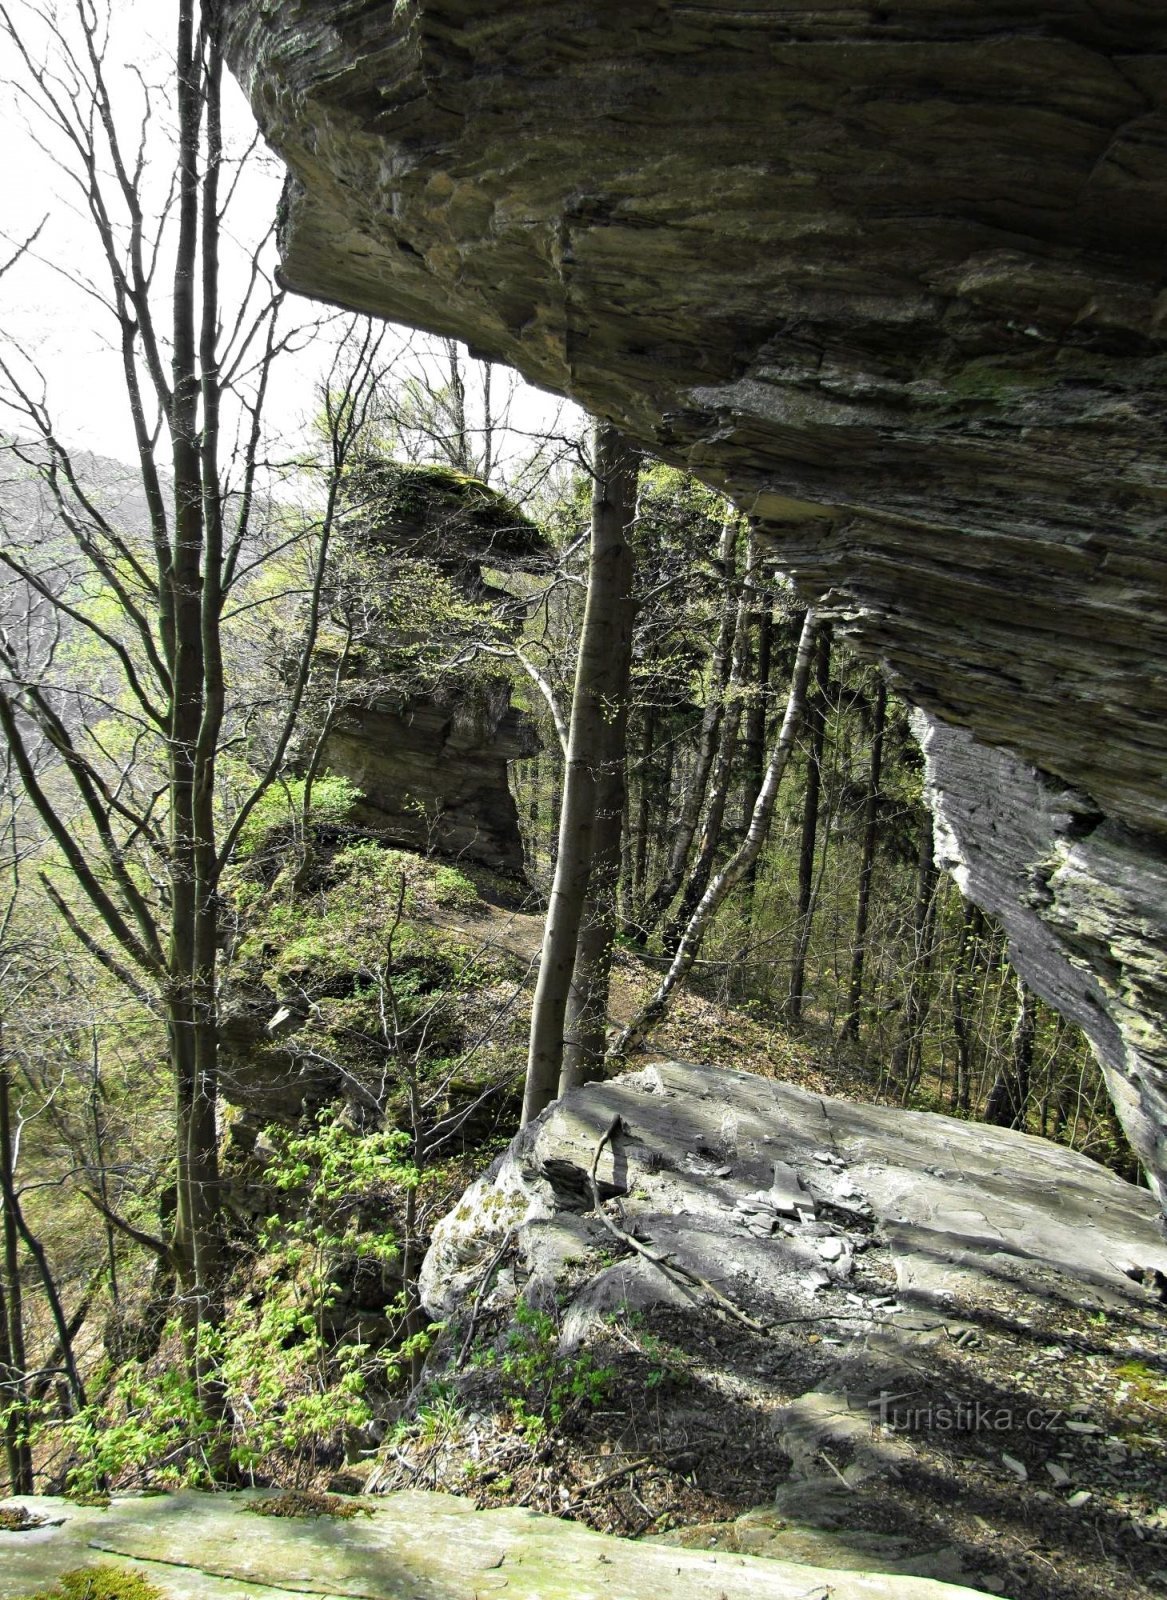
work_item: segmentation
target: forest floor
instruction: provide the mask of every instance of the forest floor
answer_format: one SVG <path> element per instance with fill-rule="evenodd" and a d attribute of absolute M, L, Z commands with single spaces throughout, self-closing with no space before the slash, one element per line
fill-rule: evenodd
<path fill-rule="evenodd" d="M 848 1291 L 828 1292 L 816 1319 L 756 1333 L 710 1306 L 655 1306 L 613 1320 L 574 1357 L 562 1358 L 533 1331 L 484 1320 L 475 1340 L 496 1340 L 496 1354 L 424 1389 L 380 1456 L 371 1481 L 379 1491 L 418 1486 L 472 1496 L 481 1505 L 520 1505 L 585 1522 L 596 1530 L 833 1565 L 920 1572 L 1023 1600 L 1092 1600 L 1167 1595 L 1167 1317 L 1154 1293 L 1122 1304 L 1084 1295 L 1076 1306 L 1035 1286 L 1002 1284 L 991 1305 L 955 1304 L 964 1333 L 921 1340 L 915 1353 L 908 1426 L 894 1432 L 891 1475 L 866 1482 L 856 1460 L 864 1445 L 852 1424 L 823 1436 L 820 1480 L 796 1484 L 780 1417 L 837 1366 L 848 1300 L 887 1303 L 896 1281 L 883 1251 L 860 1255 Z M 860 1069 L 831 1057 L 813 1024 L 795 1037 L 689 990 L 634 1067 L 671 1057 L 728 1066 L 851 1100 L 876 1098 Z M 474 934 L 533 964 L 541 938 L 542 918 L 496 905 L 472 922 Z M 628 1016 L 653 980 L 652 970 L 632 954 L 620 955 L 614 981 L 614 1016 Z M 515 1400 L 517 1380 L 549 1397 L 538 1413 Z"/>

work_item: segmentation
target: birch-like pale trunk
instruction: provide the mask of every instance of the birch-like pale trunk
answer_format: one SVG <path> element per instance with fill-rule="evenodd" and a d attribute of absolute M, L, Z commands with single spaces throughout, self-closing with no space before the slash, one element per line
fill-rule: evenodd
<path fill-rule="evenodd" d="M 710 665 L 709 685 L 697 743 L 697 753 L 693 771 L 684 792 L 680 815 L 673 835 L 667 870 L 644 906 L 641 944 L 664 916 L 680 888 L 689 861 L 719 743 L 731 671 L 731 658 L 738 625 L 738 605 L 735 593 L 735 556 L 739 523 L 738 514 L 732 510 L 726 515 L 719 542 L 717 561 L 724 586 L 719 628 Z"/>
<path fill-rule="evenodd" d="M 745 878 L 768 837 L 779 787 L 788 765 L 806 703 L 807 687 L 817 631 L 815 612 L 809 609 L 804 619 L 782 725 L 772 751 L 744 841 L 712 880 L 685 928 L 669 968 L 657 991 L 622 1031 L 608 1053 L 609 1059 L 621 1058 L 641 1042 L 667 1015 L 674 991 L 692 969 L 711 921 L 734 888 Z"/>

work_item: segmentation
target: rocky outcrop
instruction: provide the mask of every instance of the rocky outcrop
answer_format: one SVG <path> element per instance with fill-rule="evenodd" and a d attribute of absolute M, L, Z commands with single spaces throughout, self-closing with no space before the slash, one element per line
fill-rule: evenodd
<path fill-rule="evenodd" d="M 860 1255 L 883 1261 L 898 1290 L 842 1310 L 857 1328 L 907 1329 L 906 1308 L 932 1328 L 946 1318 L 959 1333 L 959 1302 L 987 1317 L 1021 1291 L 1072 1304 L 1155 1304 L 1142 1279 L 1167 1274 L 1167 1254 L 1153 1197 L 1075 1152 L 1033 1136 L 928 1113 L 842 1101 L 743 1072 L 673 1061 L 570 1092 L 519 1133 L 507 1151 L 436 1227 L 419 1283 L 425 1305 L 435 1318 L 462 1317 L 504 1240 L 511 1239 L 525 1270 L 524 1296 L 562 1305 L 565 1262 L 589 1265 L 561 1312 L 562 1342 L 571 1347 L 607 1312 L 661 1303 L 692 1304 L 719 1292 L 762 1322 L 818 1307 L 824 1321 L 844 1298 Z M 609 1266 L 613 1236 L 593 1210 L 589 1181 L 593 1166 L 601 1200 L 619 1197 L 620 1227 L 664 1256 L 672 1271 L 635 1254 Z"/>
<path fill-rule="evenodd" d="M 508 1353 L 521 1337 L 520 1299 L 557 1318 L 561 1362 L 617 1361 L 640 1341 L 657 1367 L 654 1398 L 639 1397 L 635 1452 L 651 1426 L 663 1450 L 685 1441 L 709 1475 L 712 1438 L 738 1435 L 740 1451 L 759 1461 L 777 1443 L 780 1459 L 761 1505 L 729 1523 L 679 1527 L 668 1540 L 818 1563 L 928 1575 L 1022 1596 L 1064 1592 L 998 1569 L 1006 1551 L 970 1544 L 960 1523 L 970 1504 L 994 1502 L 996 1533 L 1006 1524 L 1028 1544 L 1059 1523 L 1058 1574 L 1069 1580 L 1077 1506 L 1107 1518 L 1107 1462 L 1159 1483 L 1150 1456 L 1124 1453 L 1138 1430 L 1120 1402 L 1111 1413 L 1104 1402 L 1132 1369 L 1130 1351 L 1154 1362 L 1145 1340 L 1160 1329 L 1167 1254 L 1154 1197 L 1077 1153 L 1021 1133 L 893 1107 L 851 1103 L 745 1073 L 671 1060 L 569 1093 L 532 1122 L 435 1230 L 420 1282 L 427 1309 L 453 1326 L 452 1351 L 463 1354 L 476 1331 L 484 1364 L 474 1370 L 451 1355 L 446 1374 L 470 1406 L 489 1410 L 490 1348 Z M 926 1485 L 927 1517 L 891 1529 L 879 1512 L 910 1497 Z M 659 1370 L 669 1347 L 686 1381 L 670 1394 Z M 618 1394 L 636 1394 L 636 1369 L 622 1366 Z M 1110 1363 L 1095 1394 L 1093 1362 Z"/>
<path fill-rule="evenodd" d="M 960 852 L 974 893 L 990 878 L 1023 909 L 1011 922 L 1019 963 L 1052 997 L 1091 994 L 1106 1017 L 1092 1027 L 1135 1144 L 1151 1171 L 1162 1176 L 1162 1027 L 1160 961 L 1167 820 L 1167 573 L 1162 542 L 1167 220 L 1167 16 L 1158 0 L 907 0 L 895 5 L 575 0 L 413 0 L 390 8 L 374 0 L 228 0 L 231 57 L 269 139 L 291 168 L 281 237 L 290 287 L 457 336 L 616 421 L 653 450 L 724 488 L 768 529 L 780 562 L 939 727 L 965 731 Z M 1020 798 L 1026 789 L 1073 794 L 1074 827 L 1038 846 Z M 1017 832 L 1029 841 L 1011 869 L 999 845 Z M 994 750 L 1022 780 L 1003 788 Z"/>
<path fill-rule="evenodd" d="M 503 682 L 473 703 L 427 697 L 378 697 L 368 704 L 355 700 L 346 705 L 326 743 L 326 766 L 351 780 L 362 793 L 350 812 L 351 820 L 397 843 L 481 863 L 520 878 L 525 867 L 517 810 L 508 782 L 508 762 L 531 754 L 535 747 L 531 720 L 509 705 L 509 687 Z"/>
<path fill-rule="evenodd" d="M 399 844 L 474 861 L 522 878 L 524 857 L 517 810 L 509 785 L 508 762 L 533 754 L 537 744 L 533 721 L 510 705 L 510 680 L 502 671 L 476 660 L 460 672 L 430 659 L 418 682 L 414 646 L 452 658 L 458 654 L 460 623 L 451 612 L 460 601 L 483 609 L 509 597 L 488 581 L 485 571 L 540 571 L 550 561 L 550 547 L 535 525 L 503 496 L 476 479 L 440 466 L 365 465 L 350 484 L 346 534 L 361 600 L 373 620 L 358 648 L 350 652 L 340 707 L 323 746 L 323 767 L 352 781 L 360 793 L 349 820 Z M 416 574 L 417 610 L 402 609 L 396 594 L 406 567 Z"/>

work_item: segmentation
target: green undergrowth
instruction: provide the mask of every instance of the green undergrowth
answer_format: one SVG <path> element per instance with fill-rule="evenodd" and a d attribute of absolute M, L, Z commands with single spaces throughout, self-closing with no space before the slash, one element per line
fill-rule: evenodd
<path fill-rule="evenodd" d="M 176 1318 L 148 1352 L 105 1365 L 89 1382 L 90 1405 L 66 1421 L 45 1416 L 39 1437 L 65 1462 L 61 1486 L 75 1497 L 128 1488 L 209 1487 L 222 1482 L 261 1484 L 301 1493 L 315 1492 L 374 1446 L 378 1421 L 411 1387 L 436 1333 L 419 1306 L 415 1278 L 433 1226 L 498 1148 L 516 1120 L 522 1061 L 521 977 L 514 957 L 492 951 L 475 932 L 482 901 L 473 882 L 456 867 L 339 833 L 332 816 L 313 840 L 313 869 L 304 887 L 268 869 L 268 839 L 285 825 L 277 808 L 226 886 L 236 915 L 233 944 L 224 961 L 225 992 L 255 1020 L 224 1051 L 224 1076 L 240 1086 L 223 1168 L 236 1225 L 223 1317 L 192 1337 Z M 276 1086 L 311 1075 L 324 1087 L 322 1102 L 265 1096 L 264 1080 Z M 293 1021 L 273 1038 L 265 1021 L 283 1006 Z"/>

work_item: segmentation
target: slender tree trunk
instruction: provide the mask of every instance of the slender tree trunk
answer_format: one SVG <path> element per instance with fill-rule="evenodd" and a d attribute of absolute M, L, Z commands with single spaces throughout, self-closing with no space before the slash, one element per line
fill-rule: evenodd
<path fill-rule="evenodd" d="M 655 707 L 650 705 L 645 712 L 640 750 L 639 775 L 637 786 L 637 810 L 633 859 L 632 890 L 632 903 L 636 926 L 628 929 L 630 936 L 635 936 L 644 920 L 641 911 L 647 872 L 656 728 L 657 723 Z"/>
<path fill-rule="evenodd" d="M 601 771 L 596 784 L 597 796 L 590 881 L 579 933 L 571 986 L 566 1010 L 563 1064 L 559 1081 L 559 1094 L 602 1075 L 604 1062 L 610 977 L 616 927 L 615 893 L 625 795 L 622 768 L 610 759 Z"/>
<path fill-rule="evenodd" d="M 757 647 L 754 668 L 754 692 L 746 709 L 744 735 L 743 834 L 747 829 L 764 776 L 766 752 L 766 732 L 773 647 L 773 596 L 769 591 L 762 591 L 757 616 Z M 751 901 L 757 873 L 757 860 L 748 869 L 745 881 Z"/>
<path fill-rule="evenodd" d="M 609 716 L 614 707 L 606 700 L 612 663 L 620 658 L 625 612 L 631 592 L 631 552 L 626 536 L 635 497 L 638 458 L 620 434 L 607 423 L 596 426 L 589 581 L 574 690 L 555 875 L 548 908 L 540 966 L 533 1005 L 523 1112 L 524 1124 L 540 1113 L 557 1094 L 563 1060 L 564 1024 L 590 872 L 596 809 L 596 777 L 608 740 Z"/>
<path fill-rule="evenodd" d="M 577 946 L 566 1015 L 564 1054 L 558 1089 L 560 1095 L 603 1074 L 610 981 L 617 921 L 616 887 L 620 869 L 627 795 L 626 774 L 627 721 L 635 608 L 633 595 L 634 561 L 628 536 L 635 513 L 635 470 L 623 504 L 612 502 L 612 514 L 626 517 L 622 533 L 627 552 L 618 575 L 627 588 L 611 598 L 611 654 L 606 664 L 607 683 L 595 686 L 606 707 L 599 767 L 595 774 L 595 809 L 591 870 Z"/>
<path fill-rule="evenodd" d="M 619 1058 L 640 1042 L 667 1015 L 673 991 L 692 969 L 711 921 L 730 893 L 743 879 L 767 839 L 777 795 L 787 765 L 804 709 L 816 633 L 815 612 L 808 611 L 804 620 L 784 717 L 744 841 L 710 884 L 682 936 L 668 972 L 654 995 L 621 1033 L 609 1052 L 610 1058 Z"/>
<path fill-rule="evenodd" d="M 696 858 L 683 890 L 679 904 L 665 931 L 662 941 L 667 954 L 674 955 L 683 931 L 690 921 L 710 882 L 721 843 L 725 817 L 730 795 L 742 713 L 741 689 L 745 678 L 749 639 L 749 615 L 754 576 L 759 557 L 756 538 L 751 534 L 747 557 L 745 579 L 736 610 L 730 671 L 722 695 L 724 706 L 715 762 L 705 784 L 708 796 Z"/>
<path fill-rule="evenodd" d="M 27 1363 L 25 1350 L 19 1239 L 15 1208 L 8 1201 L 8 1196 L 15 1193 L 11 1115 L 11 1071 L 0 1040 L 0 1195 L 3 1199 L 3 1272 L 0 1276 L 0 1312 L 4 1320 L 0 1332 L 0 1404 L 6 1411 L 4 1438 L 11 1494 L 32 1494 L 34 1486 L 32 1458 L 27 1439 Z"/>
<path fill-rule="evenodd" d="M 984 924 L 983 912 L 971 902 L 962 900 L 963 911 L 958 945 L 955 957 L 952 984 L 953 1027 L 957 1048 L 957 1061 L 953 1092 L 953 1110 L 968 1112 L 971 1107 L 971 1090 L 973 1075 L 973 1032 L 971 1022 L 972 1001 L 977 968 L 979 943 Z"/>
<path fill-rule="evenodd" d="M 41 1241 L 32 1231 L 22 1211 L 13 1160 L 14 1143 L 11 1122 L 10 1071 L 0 1043 L 0 1198 L 3 1204 L 4 1225 L 5 1274 L 10 1284 L 19 1282 L 18 1241 L 23 1243 L 36 1265 L 59 1342 L 72 1405 L 78 1412 L 86 1406 L 86 1395 L 75 1362 L 69 1326 L 57 1286 Z M 25 1358 L 22 1330 L 10 1318 L 9 1340 L 14 1362 L 24 1366 Z"/>
<path fill-rule="evenodd" d="M 913 917 L 911 951 L 900 1027 L 892 1053 L 891 1075 L 902 1103 L 906 1104 L 912 1093 L 919 1075 L 922 1057 L 922 1034 L 929 1004 L 929 980 L 932 962 L 937 870 L 934 863 L 933 825 L 931 815 L 925 815 L 921 825 L 916 899 Z"/>
<path fill-rule="evenodd" d="M 1000 1068 L 989 1094 L 984 1116 L 985 1123 L 1021 1130 L 1024 1126 L 1030 1095 L 1033 1056 L 1036 1034 L 1036 998 L 1017 975 L 1016 980 L 1017 1012 L 1012 1032 L 1009 1059 Z"/>
<path fill-rule="evenodd" d="M 725 740 L 719 738 L 726 709 L 726 695 L 731 676 L 731 662 L 740 606 L 735 592 L 735 555 L 739 522 L 738 513 L 731 511 L 726 517 L 719 540 L 717 564 L 725 584 L 718 632 L 711 660 L 709 683 L 692 772 L 683 790 L 679 820 L 672 834 L 668 867 L 645 906 L 643 919 L 646 935 L 660 922 L 679 890 L 685 874 L 715 760 Z"/>
<path fill-rule="evenodd" d="M 831 640 L 829 625 L 820 629 L 816 650 L 815 686 L 808 705 L 809 755 L 801 825 L 798 879 L 797 928 L 786 1007 L 787 1020 L 793 1027 L 801 1023 L 803 1011 L 806 967 L 813 921 L 815 869 L 829 683 Z"/>
<path fill-rule="evenodd" d="M 842 1038 L 857 1039 L 862 1003 L 864 970 L 870 909 L 871 888 L 878 835 L 878 820 L 887 702 L 887 684 L 880 674 L 877 683 L 873 714 L 869 772 L 865 799 L 863 837 L 848 999 L 848 1009 L 842 1030 Z"/>

